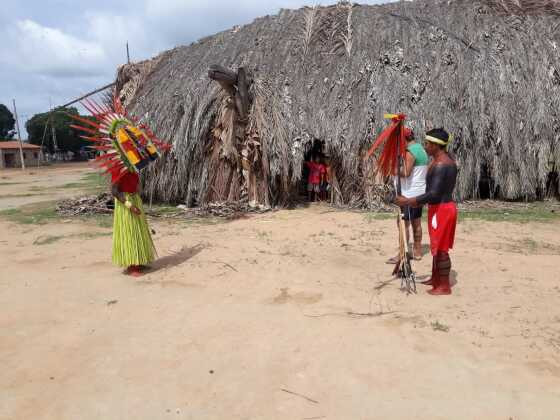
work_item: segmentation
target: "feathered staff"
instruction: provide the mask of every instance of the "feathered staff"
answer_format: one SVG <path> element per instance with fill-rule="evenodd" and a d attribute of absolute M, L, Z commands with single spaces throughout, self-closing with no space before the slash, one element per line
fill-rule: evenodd
<path fill-rule="evenodd" d="M 403 114 L 385 114 L 384 118 L 391 120 L 391 125 L 382 131 L 366 154 L 369 158 L 380 146 L 384 146 L 378 159 L 378 171 L 385 177 L 396 174 L 399 157 L 404 157 L 406 152 L 406 142 L 404 134 L 404 122 L 407 117 Z"/>
<path fill-rule="evenodd" d="M 95 162 L 102 170 L 111 175 L 114 184 L 127 172 L 139 172 L 151 162 L 160 157 L 160 152 L 169 149 L 170 145 L 159 140 L 145 124 L 138 124 L 138 119 L 128 116 L 118 97 L 114 96 L 112 107 L 85 99 L 81 104 L 93 115 L 93 120 L 73 115 L 71 116 L 82 124 L 70 126 L 84 133 L 81 137 L 93 143 L 90 147 L 95 150 L 104 153 L 96 157 Z"/>
<path fill-rule="evenodd" d="M 400 175 L 406 151 L 405 127 L 404 122 L 407 117 L 403 114 L 386 114 L 384 117 L 391 120 L 391 125 L 384 130 L 379 136 L 369 150 L 366 157 L 370 157 L 379 147 L 384 146 L 378 159 L 378 171 L 385 177 L 392 175 L 396 175 L 396 183 L 397 195 L 401 195 L 401 182 Z M 399 239 L 399 257 L 397 262 L 393 271 L 393 275 L 398 275 L 401 279 L 401 288 L 405 289 L 408 293 L 412 292 L 416 293 L 415 274 L 412 270 L 411 261 L 411 257 L 407 250 L 406 229 L 404 215 L 399 207 L 398 213 Z"/>

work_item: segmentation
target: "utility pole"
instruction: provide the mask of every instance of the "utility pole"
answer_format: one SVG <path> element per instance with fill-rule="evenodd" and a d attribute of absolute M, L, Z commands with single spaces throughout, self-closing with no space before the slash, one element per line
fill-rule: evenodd
<path fill-rule="evenodd" d="M 21 165 L 21 169 L 25 171 L 25 163 L 23 149 L 20 130 L 17 112 L 16 103 L 14 98 L 13 100 L 14 116 L 16 121 L 16 125 L 18 136 L 20 153 Z"/>
<path fill-rule="evenodd" d="M 54 125 L 55 124 L 51 124 L 51 127 L 52 139 L 55 153 L 55 157 L 58 157 L 58 149 L 56 137 L 56 131 Z"/>
<path fill-rule="evenodd" d="M 126 45 L 127 59 L 127 63 L 130 64 L 129 46 L 128 42 L 127 40 Z"/>

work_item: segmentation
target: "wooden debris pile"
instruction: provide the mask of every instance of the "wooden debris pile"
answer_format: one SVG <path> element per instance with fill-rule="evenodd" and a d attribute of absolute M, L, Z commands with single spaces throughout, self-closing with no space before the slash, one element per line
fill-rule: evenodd
<path fill-rule="evenodd" d="M 99 214 L 112 214 L 114 207 L 114 200 L 110 193 L 103 193 L 96 195 L 77 198 L 67 199 L 59 202 L 56 207 L 56 211 L 59 215 L 68 216 L 88 215 Z"/>

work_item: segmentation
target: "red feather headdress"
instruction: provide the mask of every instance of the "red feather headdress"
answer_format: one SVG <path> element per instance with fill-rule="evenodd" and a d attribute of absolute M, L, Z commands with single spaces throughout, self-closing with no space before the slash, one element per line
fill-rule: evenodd
<path fill-rule="evenodd" d="M 114 96 L 112 108 L 86 99 L 81 103 L 95 118 L 92 120 L 78 116 L 72 115 L 75 120 L 82 124 L 70 126 L 84 133 L 81 137 L 93 143 L 90 147 L 95 150 L 104 153 L 95 158 L 95 163 L 107 173 L 111 175 L 113 182 L 117 182 L 127 171 L 138 172 L 149 165 L 153 161 L 160 157 L 160 151 L 168 150 L 171 146 L 158 139 L 146 125 L 138 124 L 138 120 L 128 116 L 118 97 Z"/>
<path fill-rule="evenodd" d="M 367 157 L 371 156 L 380 146 L 384 145 L 378 160 L 378 169 L 383 176 L 393 175 L 397 173 L 398 161 L 399 156 L 404 158 L 406 151 L 406 127 L 403 125 L 406 118 L 405 114 L 387 114 L 383 117 L 392 121 L 390 126 L 383 130 L 367 153 Z"/>

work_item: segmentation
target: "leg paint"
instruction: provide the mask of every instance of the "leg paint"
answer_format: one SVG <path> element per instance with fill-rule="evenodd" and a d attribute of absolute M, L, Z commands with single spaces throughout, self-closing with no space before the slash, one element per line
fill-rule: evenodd
<path fill-rule="evenodd" d="M 433 295 L 447 295 L 451 294 L 451 290 L 449 278 L 450 273 L 451 269 L 451 261 L 448 252 L 438 252 L 436 257 L 437 261 L 437 273 L 438 279 L 437 284 L 433 285 L 433 289 L 427 292 Z"/>

